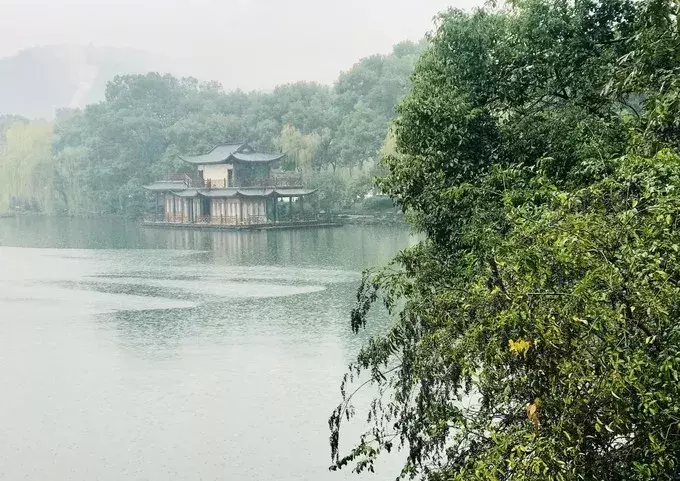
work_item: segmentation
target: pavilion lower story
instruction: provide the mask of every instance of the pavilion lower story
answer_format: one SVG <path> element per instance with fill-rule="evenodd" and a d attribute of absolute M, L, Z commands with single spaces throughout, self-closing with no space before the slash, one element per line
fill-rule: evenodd
<path fill-rule="evenodd" d="M 285 191 L 272 191 L 259 196 L 254 193 L 244 195 L 239 193 L 214 191 L 201 192 L 197 190 L 185 190 L 178 192 L 156 192 L 154 212 L 145 217 L 145 224 L 191 226 L 263 226 L 281 224 L 294 224 L 314 223 L 320 220 L 314 201 L 306 198 L 315 191 L 306 189 L 289 189 Z"/>

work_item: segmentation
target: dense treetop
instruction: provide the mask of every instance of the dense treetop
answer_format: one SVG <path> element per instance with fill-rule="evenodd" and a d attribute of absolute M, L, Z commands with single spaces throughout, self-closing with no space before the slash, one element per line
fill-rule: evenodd
<path fill-rule="evenodd" d="M 380 298 L 395 319 L 388 333 L 373 339 L 361 352 L 342 385 L 343 400 L 330 419 L 333 470 L 351 464 L 358 470 L 373 469 L 375 456 L 401 445 L 407 456 L 402 475 L 437 480 L 671 480 L 680 477 L 680 324 L 680 155 L 678 151 L 680 107 L 680 39 L 677 3 L 669 0 L 611 1 L 518 0 L 503 8 L 488 8 L 469 13 L 452 10 L 441 15 L 436 31 L 415 69 L 410 92 L 398 108 L 392 153 L 385 158 L 381 187 L 397 201 L 426 240 L 402 252 L 388 268 L 366 272 L 352 319 L 354 331 L 364 326 L 371 305 Z M 350 384 L 367 376 L 380 393 L 368 409 L 368 430 L 355 447 L 344 452 L 340 444 L 343 419 L 354 414 Z"/>
<path fill-rule="evenodd" d="M 392 54 L 367 57 L 342 74 L 334 86 L 303 82 L 279 86 L 271 92 L 224 92 L 219 84 L 157 74 L 118 76 L 106 86 L 105 101 L 77 110 L 63 110 L 58 113 L 54 130 L 52 196 L 37 203 L 45 210 L 68 212 L 72 214 L 113 213 L 138 214 L 144 210 L 146 200 L 142 186 L 157 177 L 186 168 L 177 158 L 178 153 L 199 153 L 225 141 L 247 141 L 257 148 L 265 150 L 282 150 L 288 153 L 286 167 L 303 171 L 311 184 L 320 187 L 327 206 L 352 200 L 353 192 L 343 176 L 323 172 L 347 171 L 353 173 L 375 164 L 395 111 L 395 105 L 406 93 L 411 73 L 424 44 L 405 42 L 395 46 Z M 356 181 L 363 192 L 371 186 L 365 173 Z M 32 191 L 12 186 L 13 190 L 28 198 L 36 197 Z M 0 153 L 0 165 L 20 162 L 17 158 L 10 159 Z M 341 186 L 340 199 L 332 192 Z"/>

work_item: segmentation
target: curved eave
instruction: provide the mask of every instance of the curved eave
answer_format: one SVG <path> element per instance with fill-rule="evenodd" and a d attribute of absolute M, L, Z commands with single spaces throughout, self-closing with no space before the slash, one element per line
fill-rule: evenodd
<path fill-rule="evenodd" d="M 198 157 L 188 157 L 178 156 L 183 162 L 193 165 L 211 165 L 215 164 L 229 163 L 230 159 L 228 158 L 220 160 L 202 159 Z"/>
<path fill-rule="evenodd" d="M 173 191 L 172 194 L 177 196 L 179 197 L 192 198 L 196 197 L 200 195 L 200 192 L 196 189 L 186 189 L 188 190 L 177 191 Z"/>
<path fill-rule="evenodd" d="M 274 190 L 274 194 L 278 197 L 300 197 L 316 193 L 318 189 L 289 188 L 278 188 Z"/>
<path fill-rule="evenodd" d="M 247 154 L 236 152 L 231 155 L 231 159 L 236 162 L 249 163 L 268 163 L 280 160 L 286 155 L 284 154 L 255 153 L 249 153 Z"/>

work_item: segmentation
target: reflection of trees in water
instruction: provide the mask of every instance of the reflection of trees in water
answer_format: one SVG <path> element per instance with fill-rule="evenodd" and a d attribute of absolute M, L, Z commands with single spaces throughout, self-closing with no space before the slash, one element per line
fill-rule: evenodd
<path fill-rule="evenodd" d="M 369 226 L 348 226 L 340 228 L 296 229 L 286 230 L 238 231 L 219 231 L 183 229 L 150 229 L 148 241 L 159 247 L 174 249 L 191 249 L 211 251 L 216 259 L 228 260 L 232 263 L 259 264 L 310 265 L 342 267 L 360 269 L 384 262 L 411 242 L 409 233 L 401 227 Z"/>
<path fill-rule="evenodd" d="M 139 225 L 126 219 L 118 217 L 94 218 L 79 218 L 57 217 L 37 215 L 20 215 L 15 217 L 0 219 L 0 245 L 25 247 L 101 249 L 142 248 L 148 247 L 146 238 Z"/>
<path fill-rule="evenodd" d="M 261 268 L 252 274 L 254 280 L 269 282 L 313 282 L 327 286 L 325 291 L 274 298 L 221 299 L 198 292 L 122 281 L 109 283 L 104 279 L 90 278 L 83 287 L 102 292 L 180 299 L 199 303 L 195 308 L 140 311 L 122 311 L 100 316 L 114 325 L 119 341 L 151 356 L 156 349 L 175 348 L 195 336 L 211 343 L 237 336 L 262 340 L 267 336 L 291 349 L 298 343 L 320 339 L 339 344 L 349 354 L 353 354 L 360 343 L 385 325 L 385 318 L 381 313 L 361 336 L 352 336 L 349 326 L 349 313 L 354 302 L 357 283 L 346 271 L 358 272 L 366 267 L 383 263 L 409 244 L 409 233 L 403 229 L 380 226 L 347 226 L 339 228 L 268 231 L 222 231 L 144 228 L 136 223 L 117 218 L 103 219 L 27 218 L 1 219 L 0 244 L 40 247 L 115 248 L 146 248 L 194 250 L 190 255 L 169 255 L 165 252 L 128 251 L 131 257 L 112 256 L 104 252 L 97 254 L 95 262 L 101 277 L 132 277 L 182 280 L 187 276 L 218 276 L 229 272 L 230 265 L 253 266 L 276 266 L 276 269 Z M 250 275 L 240 272 L 231 281 Z"/>
<path fill-rule="evenodd" d="M 31 247 L 53 247 L 114 249 L 125 248 L 152 248 L 209 251 L 215 259 L 231 263 L 329 266 L 359 270 L 386 261 L 411 242 L 408 232 L 402 226 L 348 226 L 336 228 L 293 229 L 289 230 L 229 231 L 163 228 L 144 228 L 136 222 L 114 217 L 93 219 L 28 216 L 1 220 L 0 245 L 7 245 Z"/>

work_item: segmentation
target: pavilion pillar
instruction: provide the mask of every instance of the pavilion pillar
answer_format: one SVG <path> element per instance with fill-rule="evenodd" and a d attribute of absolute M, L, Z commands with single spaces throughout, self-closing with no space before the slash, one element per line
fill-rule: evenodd
<path fill-rule="evenodd" d="M 300 218 L 302 219 L 304 216 L 304 197 L 302 196 L 299 197 L 300 209 Z"/>
<path fill-rule="evenodd" d="M 154 217 L 154 222 L 157 222 L 158 220 L 158 213 L 159 197 L 159 193 L 157 190 L 155 197 Z"/>
<path fill-rule="evenodd" d="M 274 213 L 274 221 L 275 223 L 278 222 L 278 198 L 276 195 L 273 197 L 274 203 L 274 209 L 273 207 Z"/>

